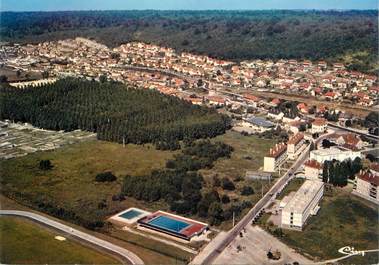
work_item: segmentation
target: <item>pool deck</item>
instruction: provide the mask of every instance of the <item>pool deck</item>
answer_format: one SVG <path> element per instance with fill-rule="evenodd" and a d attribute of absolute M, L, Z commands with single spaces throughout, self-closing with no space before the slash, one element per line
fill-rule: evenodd
<path fill-rule="evenodd" d="M 151 214 L 151 212 L 145 211 L 141 209 L 137 208 L 131 207 L 110 217 L 108 220 L 112 222 L 113 221 L 117 222 L 119 224 L 123 225 L 127 225 L 129 226 L 135 224 L 138 220 Z M 130 211 L 137 211 L 141 213 L 141 214 L 129 219 L 120 216 L 128 212 Z"/>
<path fill-rule="evenodd" d="M 142 226 L 165 233 L 168 233 L 186 240 L 191 240 L 192 237 L 196 235 L 201 235 L 208 226 L 208 224 L 204 223 L 180 216 L 161 211 L 158 211 L 154 213 L 138 220 L 139 225 Z M 165 217 L 164 218 L 172 219 L 171 220 L 188 224 L 187 226 L 183 227 L 179 230 L 173 229 L 164 224 L 164 225 L 155 224 L 154 220 Z"/>

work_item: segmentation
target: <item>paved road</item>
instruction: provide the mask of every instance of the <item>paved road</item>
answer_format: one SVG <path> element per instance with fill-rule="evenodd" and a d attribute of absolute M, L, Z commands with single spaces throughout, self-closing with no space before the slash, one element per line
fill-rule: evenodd
<path fill-rule="evenodd" d="M 270 189 L 254 206 L 240 221 L 237 225 L 233 227 L 223 239 L 208 254 L 204 256 L 203 260 L 199 261 L 196 257 L 191 264 L 196 264 L 198 263 L 206 265 L 211 264 L 215 259 L 239 234 L 243 229 L 245 227 L 250 224 L 255 217 L 270 201 L 275 199 L 276 195 L 281 192 L 290 180 L 292 179 L 293 175 L 309 156 L 310 147 L 308 146 L 303 152 L 300 156 L 284 175 L 273 185 Z"/>
<path fill-rule="evenodd" d="M 11 210 L 0 210 L 0 215 L 4 215 L 17 216 L 28 218 L 43 224 L 54 228 L 61 231 L 69 234 L 79 239 L 80 240 L 85 241 L 96 246 L 104 249 L 125 259 L 129 262 L 134 265 L 143 265 L 144 263 L 138 256 L 128 250 L 101 239 L 68 226 L 53 220 L 41 215 L 34 213 L 25 211 Z"/>
<path fill-rule="evenodd" d="M 338 128 L 338 129 L 346 131 L 355 133 L 361 135 L 363 135 L 372 140 L 377 141 L 379 140 L 379 136 L 374 135 L 370 134 L 367 132 L 362 130 L 358 130 L 353 128 L 343 127 L 333 123 L 330 122 L 329 121 L 328 126 L 334 128 Z"/>

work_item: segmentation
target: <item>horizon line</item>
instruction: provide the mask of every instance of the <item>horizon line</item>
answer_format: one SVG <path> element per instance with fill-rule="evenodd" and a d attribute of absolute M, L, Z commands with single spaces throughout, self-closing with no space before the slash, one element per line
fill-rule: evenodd
<path fill-rule="evenodd" d="M 301 9 L 77 9 L 55 10 L 0 10 L 0 13 L 3 12 L 24 13 L 29 12 L 29 13 L 34 12 L 76 12 L 91 11 L 95 12 L 108 11 L 158 11 L 162 12 L 173 11 L 189 11 L 193 12 L 210 11 L 232 11 L 236 12 L 263 11 L 324 11 L 322 12 L 333 11 L 343 12 L 350 11 L 379 11 L 378 9 L 340 9 L 336 8 L 326 9 L 312 9 Z"/>

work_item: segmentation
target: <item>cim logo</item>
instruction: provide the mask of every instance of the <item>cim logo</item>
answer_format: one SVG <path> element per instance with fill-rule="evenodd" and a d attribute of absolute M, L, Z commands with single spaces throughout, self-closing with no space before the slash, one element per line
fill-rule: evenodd
<path fill-rule="evenodd" d="M 358 251 L 353 248 L 355 247 L 346 246 L 341 248 L 337 251 L 340 253 L 346 255 L 360 255 L 364 256 L 365 255 L 365 251 Z"/>

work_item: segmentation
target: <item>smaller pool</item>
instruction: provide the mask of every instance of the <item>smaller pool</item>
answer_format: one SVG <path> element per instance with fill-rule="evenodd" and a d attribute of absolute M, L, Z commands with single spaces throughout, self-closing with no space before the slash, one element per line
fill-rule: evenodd
<path fill-rule="evenodd" d="M 143 214 L 143 213 L 137 210 L 133 209 L 132 209 L 128 211 L 123 213 L 124 214 L 120 214 L 119 217 L 121 217 L 125 219 L 128 219 L 129 220 L 134 218 Z"/>

